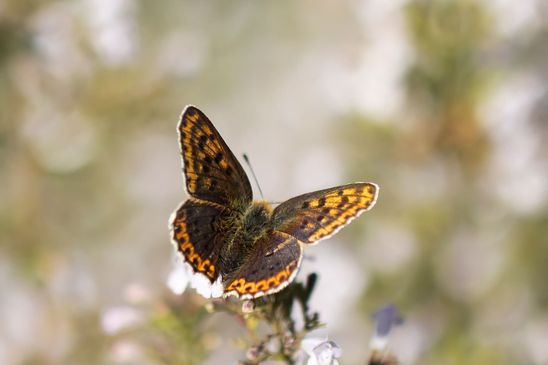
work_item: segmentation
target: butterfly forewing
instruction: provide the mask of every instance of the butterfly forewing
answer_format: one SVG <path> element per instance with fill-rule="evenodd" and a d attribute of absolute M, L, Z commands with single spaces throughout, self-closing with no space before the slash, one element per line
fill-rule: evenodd
<path fill-rule="evenodd" d="M 298 270 L 302 256 L 302 248 L 296 238 L 283 232 L 269 231 L 255 243 L 254 247 L 239 270 L 228 280 L 225 289 L 225 296 L 234 295 L 244 299 L 256 298 L 263 295 L 270 294 L 280 291 L 292 281 Z"/>
<path fill-rule="evenodd" d="M 273 222 L 275 229 L 296 237 L 299 241 L 310 244 L 330 236 L 347 224 L 354 218 L 374 205 L 378 192 L 378 185 L 371 183 L 355 183 L 314 192 L 295 197 L 279 205 L 273 212 Z"/>
<path fill-rule="evenodd" d="M 183 112 L 179 126 L 180 143 L 187 191 L 190 196 L 206 201 L 216 203 L 229 208 L 252 202 L 252 190 L 248 179 L 243 169 L 220 135 L 206 116 L 199 109 L 189 105 Z"/>

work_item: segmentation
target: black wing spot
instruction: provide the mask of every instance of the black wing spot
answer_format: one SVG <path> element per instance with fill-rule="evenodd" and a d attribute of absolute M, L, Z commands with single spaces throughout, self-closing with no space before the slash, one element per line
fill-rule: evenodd
<path fill-rule="evenodd" d="M 328 207 L 322 209 L 322 213 L 326 215 L 329 214 L 330 210 L 330 208 L 326 208 Z"/>
<path fill-rule="evenodd" d="M 204 148 L 207 141 L 207 136 L 204 134 L 202 134 L 198 139 L 198 148 L 203 151 Z"/>
<path fill-rule="evenodd" d="M 323 197 L 319 199 L 318 202 L 318 207 L 323 207 L 325 205 L 326 201 L 327 200 Z"/>
<path fill-rule="evenodd" d="M 219 164 L 223 159 L 223 154 L 222 152 L 218 152 L 215 157 L 215 159 L 214 157 L 216 163 Z"/>
<path fill-rule="evenodd" d="M 212 162 L 212 158 L 208 155 L 206 155 L 203 160 L 204 160 L 204 163 L 210 165 Z"/>
<path fill-rule="evenodd" d="M 207 142 L 207 137 L 206 135 L 202 135 L 199 137 L 198 146 L 200 150 L 204 150 L 206 142 Z"/>
<path fill-rule="evenodd" d="M 217 180 L 211 180 L 209 187 L 208 185 L 208 190 L 211 192 L 217 189 L 218 185 L 218 184 Z"/>
<path fill-rule="evenodd" d="M 317 218 L 317 221 L 320 222 L 324 219 L 324 216 L 323 215 L 319 215 Z"/>
<path fill-rule="evenodd" d="M 308 209 L 310 205 L 310 202 L 306 201 L 302 204 L 302 209 Z"/>

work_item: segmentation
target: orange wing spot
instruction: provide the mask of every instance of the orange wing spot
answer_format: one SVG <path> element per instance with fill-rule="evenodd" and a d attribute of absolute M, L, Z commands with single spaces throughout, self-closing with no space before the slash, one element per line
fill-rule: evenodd
<path fill-rule="evenodd" d="M 283 271 L 279 273 L 276 276 L 277 280 L 280 282 L 284 281 L 288 279 L 288 275 L 286 271 Z"/>
<path fill-rule="evenodd" d="M 245 285 L 245 280 L 242 278 L 235 280 L 227 287 L 227 290 L 233 290 L 235 289 L 239 291 L 238 288 L 243 287 L 241 286 Z"/>
<path fill-rule="evenodd" d="M 211 263 L 209 259 L 207 259 L 204 261 L 202 263 L 200 258 L 200 263 L 198 266 L 198 270 L 201 272 L 205 273 L 208 277 L 212 278 L 214 277 L 215 269 L 215 268 Z"/>
<path fill-rule="evenodd" d="M 184 244 L 181 245 L 181 251 L 185 253 L 188 252 L 193 252 L 194 250 L 194 248 L 192 244 L 187 240 Z M 186 234 L 186 237 L 188 237 L 188 234 Z"/>
<path fill-rule="evenodd" d="M 190 127 L 191 125 L 191 123 L 195 123 L 198 119 L 199 116 L 198 113 L 186 113 L 185 116 L 187 120 L 191 122 L 186 126 Z M 190 129 L 189 127 L 188 129 Z"/>
<path fill-rule="evenodd" d="M 256 292 L 256 286 L 254 282 L 247 282 L 243 287 L 243 291 L 245 292 L 252 293 Z"/>
<path fill-rule="evenodd" d="M 210 265 L 207 271 L 206 275 L 210 277 L 211 278 L 213 278 L 215 274 L 215 266 L 211 265 Z"/>
<path fill-rule="evenodd" d="M 202 124 L 202 128 L 206 134 L 210 136 L 214 134 L 213 133 L 211 129 L 210 129 L 208 125 L 204 124 L 203 126 Z"/>
<path fill-rule="evenodd" d="M 224 170 L 226 170 L 229 166 L 225 159 L 221 159 L 219 163 L 219 166 Z"/>
<path fill-rule="evenodd" d="M 193 252 L 193 253 L 188 256 L 188 260 L 192 263 L 195 264 L 196 262 L 196 267 L 194 268 L 198 268 L 201 260 L 198 254 Z"/>
<path fill-rule="evenodd" d="M 186 231 L 181 230 L 180 232 L 179 232 L 175 235 L 177 240 L 180 242 L 187 242 L 189 241 L 189 237 Z"/>
<path fill-rule="evenodd" d="M 268 286 L 266 280 L 261 280 L 257 283 L 256 287 L 258 291 L 264 291 L 268 290 Z"/>
<path fill-rule="evenodd" d="M 280 285 L 279 281 L 277 277 L 273 277 L 268 280 L 269 290 L 272 287 L 276 287 Z"/>
<path fill-rule="evenodd" d="M 357 202 L 358 198 L 354 196 L 348 196 L 348 200 L 349 204 L 355 204 Z"/>
<path fill-rule="evenodd" d="M 357 189 L 353 188 L 347 188 L 343 190 L 345 196 L 346 195 L 351 195 L 356 193 L 357 191 Z"/>
<path fill-rule="evenodd" d="M 309 207 L 312 208 L 317 208 L 319 204 L 319 201 L 317 200 L 311 200 L 309 203 Z"/>

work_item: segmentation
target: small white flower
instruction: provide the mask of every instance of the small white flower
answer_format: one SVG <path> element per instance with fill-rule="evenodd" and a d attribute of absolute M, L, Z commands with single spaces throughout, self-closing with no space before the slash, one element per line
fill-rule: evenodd
<path fill-rule="evenodd" d="M 221 275 L 220 274 L 215 282 L 211 283 L 209 278 L 205 275 L 201 273 L 194 273 L 193 268 L 178 255 L 174 261 L 174 266 L 167 280 L 167 286 L 171 289 L 173 293 L 179 295 L 183 293 L 189 285 L 196 290 L 196 292 L 206 298 L 218 298 L 222 296 L 224 292 Z"/>
<path fill-rule="evenodd" d="M 124 297 L 127 302 L 131 304 L 137 304 L 146 302 L 150 300 L 152 295 L 151 294 L 147 287 L 139 283 L 130 283 L 124 290 Z"/>
<path fill-rule="evenodd" d="M 192 275 L 188 269 L 188 265 L 180 260 L 175 260 L 174 267 L 168 277 L 167 286 L 171 289 L 173 293 L 179 295 L 183 293 L 187 287 L 191 280 Z"/>
<path fill-rule="evenodd" d="M 142 323 L 143 317 L 141 313 L 136 309 L 132 307 L 128 306 L 121 306 L 117 307 L 113 307 L 108 309 L 102 314 L 101 321 L 101 325 L 105 333 L 112 335 L 124 329 L 137 324 Z"/>
<path fill-rule="evenodd" d="M 251 300 L 244 300 L 242 304 L 242 313 L 247 314 L 252 313 L 255 307 L 255 305 L 253 301 Z"/>
<path fill-rule="evenodd" d="M 341 357 L 342 351 L 340 347 L 333 341 L 328 341 L 326 330 L 317 330 L 308 334 L 301 342 L 301 347 L 308 356 L 308 360 L 305 365 L 338 365 L 339 363 L 337 359 Z"/>
<path fill-rule="evenodd" d="M 143 352 L 141 348 L 135 343 L 127 340 L 121 340 L 114 343 L 112 347 L 110 356 L 111 356 L 114 363 L 128 364 L 133 363 L 142 363 L 143 359 Z"/>
<path fill-rule="evenodd" d="M 221 297 L 224 291 L 224 288 L 222 284 L 222 279 L 220 274 L 216 281 L 212 284 L 208 278 L 204 274 L 196 273 L 191 276 L 190 283 L 192 288 L 196 289 L 197 293 L 201 295 L 206 298 L 216 298 Z"/>

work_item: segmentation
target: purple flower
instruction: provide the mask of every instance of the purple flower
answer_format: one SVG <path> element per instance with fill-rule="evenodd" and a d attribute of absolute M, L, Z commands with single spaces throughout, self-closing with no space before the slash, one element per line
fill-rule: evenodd
<path fill-rule="evenodd" d="M 373 319 L 375 322 L 375 332 L 370 344 L 370 346 L 373 350 L 382 351 L 387 347 L 388 339 L 390 333 L 394 327 L 403 323 L 403 319 L 397 307 L 391 304 L 390 304 L 382 307 L 373 314 Z"/>

